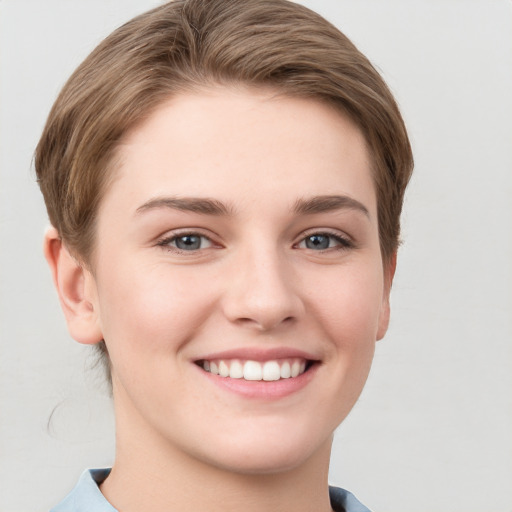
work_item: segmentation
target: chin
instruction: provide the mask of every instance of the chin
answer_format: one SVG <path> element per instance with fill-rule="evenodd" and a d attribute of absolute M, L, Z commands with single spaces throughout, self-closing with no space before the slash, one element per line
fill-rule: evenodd
<path fill-rule="evenodd" d="M 260 435 L 255 438 L 239 440 L 233 439 L 229 443 L 224 445 L 222 450 L 217 450 L 208 457 L 208 463 L 226 471 L 246 475 L 266 475 L 282 473 L 295 470 L 306 464 L 309 460 L 318 456 L 324 457 L 328 462 L 332 440 L 332 433 L 325 439 L 319 439 L 313 434 L 306 436 L 296 436 L 292 431 L 280 436 Z M 272 432 L 270 429 L 263 432 Z"/>
<path fill-rule="evenodd" d="M 239 454 L 235 457 L 223 457 L 222 460 L 217 459 L 211 462 L 220 469 L 234 474 L 247 475 L 272 475 L 292 471 L 304 464 L 306 460 L 303 453 L 281 453 L 277 454 L 263 453 L 261 449 L 258 453 L 249 453 Z"/>

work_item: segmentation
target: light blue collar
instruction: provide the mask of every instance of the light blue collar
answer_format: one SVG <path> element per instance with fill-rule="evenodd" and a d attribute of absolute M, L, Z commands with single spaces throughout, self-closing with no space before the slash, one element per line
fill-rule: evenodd
<path fill-rule="evenodd" d="M 107 477 L 110 473 L 110 468 L 94 469 L 84 471 L 75 487 L 64 499 L 60 504 L 53 508 L 50 512 L 118 512 L 106 499 L 100 491 L 99 486 Z M 354 495 L 343 489 L 335 487 L 330 487 L 329 490 L 331 505 L 334 511 L 339 512 L 371 512 L 367 508 L 356 499 Z"/>

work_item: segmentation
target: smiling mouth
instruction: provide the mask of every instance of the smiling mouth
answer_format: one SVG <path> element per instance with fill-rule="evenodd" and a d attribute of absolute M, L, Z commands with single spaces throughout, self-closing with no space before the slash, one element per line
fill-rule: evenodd
<path fill-rule="evenodd" d="M 307 372 L 315 363 L 315 361 L 299 358 L 283 359 L 262 361 L 231 359 L 201 360 L 195 363 L 206 372 L 225 378 L 240 379 L 247 381 L 277 381 L 287 379 L 293 379 Z"/>

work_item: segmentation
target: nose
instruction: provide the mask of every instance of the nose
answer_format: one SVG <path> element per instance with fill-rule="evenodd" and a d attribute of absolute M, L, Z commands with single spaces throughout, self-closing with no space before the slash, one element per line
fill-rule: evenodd
<path fill-rule="evenodd" d="M 275 250 L 265 250 L 260 248 L 258 252 L 250 251 L 240 255 L 233 263 L 229 281 L 226 285 L 223 301 L 223 311 L 229 321 L 245 327 L 261 331 L 270 331 L 276 329 L 285 324 L 291 324 L 297 321 L 303 312 L 304 306 L 299 293 L 297 279 L 294 279 L 293 269 L 289 262 Z"/>

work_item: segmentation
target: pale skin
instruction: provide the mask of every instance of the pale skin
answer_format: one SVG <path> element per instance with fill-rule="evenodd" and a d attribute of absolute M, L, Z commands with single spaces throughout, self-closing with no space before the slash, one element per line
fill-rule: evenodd
<path fill-rule="evenodd" d="M 376 196 L 370 169 L 371 162 L 362 133 L 347 117 L 317 101 L 279 96 L 268 90 L 216 88 L 173 97 L 127 135 L 119 150 L 119 167 L 99 209 L 93 261 L 84 266 L 71 256 L 53 228 L 46 233 L 45 250 L 72 337 L 81 343 L 94 344 L 105 338 L 111 360 L 116 423 L 117 453 L 112 473 L 100 487 L 104 495 L 120 512 L 161 511 L 330 511 L 327 477 L 333 431 L 351 410 L 367 379 L 376 341 L 384 336 L 389 322 L 389 294 L 396 258 L 383 262 L 379 245 Z M 229 380 L 203 370 L 201 360 L 231 359 L 285 360 L 298 354 L 309 362 L 296 387 L 292 378 L 272 383 L 237 380 L 235 390 L 226 385 Z"/>

